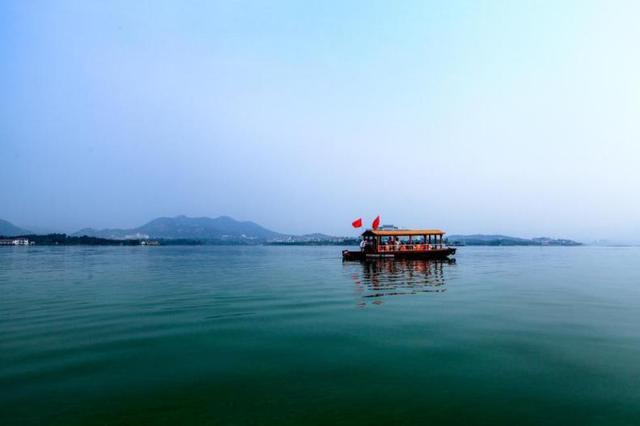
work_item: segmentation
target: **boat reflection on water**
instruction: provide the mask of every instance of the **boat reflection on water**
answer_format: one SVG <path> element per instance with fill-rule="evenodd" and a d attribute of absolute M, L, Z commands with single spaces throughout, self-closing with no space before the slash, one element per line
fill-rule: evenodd
<path fill-rule="evenodd" d="M 359 263 L 344 263 L 345 270 L 350 274 L 355 286 L 355 290 L 360 299 L 358 305 L 363 307 L 370 303 L 378 305 L 382 304 L 385 296 L 412 295 L 423 293 L 446 292 L 446 278 L 450 268 L 455 265 L 455 259 L 439 261 L 433 260 L 378 260 Z"/>

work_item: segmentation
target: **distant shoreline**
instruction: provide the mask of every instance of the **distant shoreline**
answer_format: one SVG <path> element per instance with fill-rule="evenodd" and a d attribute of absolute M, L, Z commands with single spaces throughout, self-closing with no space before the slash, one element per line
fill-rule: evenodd
<path fill-rule="evenodd" d="M 30 234 L 12 236 L 0 236 L 0 240 L 25 239 L 34 245 L 45 246 L 174 246 L 284 246 L 292 247 L 311 246 L 355 246 L 359 245 L 359 239 L 351 237 L 300 241 L 236 240 L 206 239 L 174 239 L 160 238 L 138 239 L 114 239 L 85 236 L 72 236 L 65 234 L 48 234 L 44 235 Z M 458 247 L 471 246 L 531 246 L 535 247 L 558 246 L 583 246 L 584 244 L 570 240 L 562 239 L 539 238 L 527 239 L 503 236 L 475 235 L 471 236 L 454 236 L 444 241 L 449 245 Z"/>
<path fill-rule="evenodd" d="M 93 246 L 106 245 L 110 246 L 161 245 L 232 245 L 243 246 L 260 245 L 283 246 L 350 246 L 359 245 L 360 236 L 334 236 L 316 232 L 308 234 L 298 235 L 276 232 L 250 221 L 239 221 L 227 216 L 220 216 L 216 218 L 202 217 L 189 217 L 182 215 L 174 217 L 159 217 L 141 226 L 127 229 L 102 229 L 84 228 L 71 234 L 50 232 L 46 234 L 30 231 L 16 226 L 7 221 L 0 220 L 0 235 L 10 235 L 14 238 L 26 238 L 38 245 L 88 245 Z M 540 237 L 530 239 L 496 234 L 477 234 L 465 235 L 447 234 L 445 241 L 452 246 L 577 246 L 583 243 L 565 239 L 559 239 Z"/>

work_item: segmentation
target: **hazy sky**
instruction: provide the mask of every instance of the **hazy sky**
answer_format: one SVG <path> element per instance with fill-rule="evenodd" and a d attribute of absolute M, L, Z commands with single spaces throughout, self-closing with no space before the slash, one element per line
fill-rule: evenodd
<path fill-rule="evenodd" d="M 385 223 L 408 226 L 440 227 L 454 233 L 501 233 L 528 236 L 570 237 L 588 241 L 600 238 L 640 240 L 640 2 L 634 1 L 361 2 L 129 1 L 26 2 L 4 0 L 0 5 L 0 217 L 21 225 L 70 230 L 86 227 L 130 227 L 162 215 L 227 216 L 252 220 L 279 232 L 351 234 L 350 222 L 361 215 L 368 224 L 379 213 Z"/>

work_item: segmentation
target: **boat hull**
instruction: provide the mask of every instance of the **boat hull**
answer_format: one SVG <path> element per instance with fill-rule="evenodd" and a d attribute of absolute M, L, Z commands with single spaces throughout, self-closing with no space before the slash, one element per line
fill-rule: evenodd
<path fill-rule="evenodd" d="M 343 261 L 361 261 L 369 259 L 410 259 L 433 260 L 444 260 L 455 254 L 457 248 L 446 247 L 448 248 L 426 250 L 422 251 L 399 251 L 379 253 L 365 253 L 362 251 L 355 251 L 343 250 L 342 255 Z"/>

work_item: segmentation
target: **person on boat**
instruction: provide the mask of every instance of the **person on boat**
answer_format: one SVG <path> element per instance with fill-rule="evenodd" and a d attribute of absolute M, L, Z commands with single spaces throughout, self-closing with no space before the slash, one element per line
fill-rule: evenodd
<path fill-rule="evenodd" d="M 361 251 L 365 251 L 365 249 L 367 245 L 367 243 L 365 239 L 363 238 L 360 243 L 360 249 Z"/>

